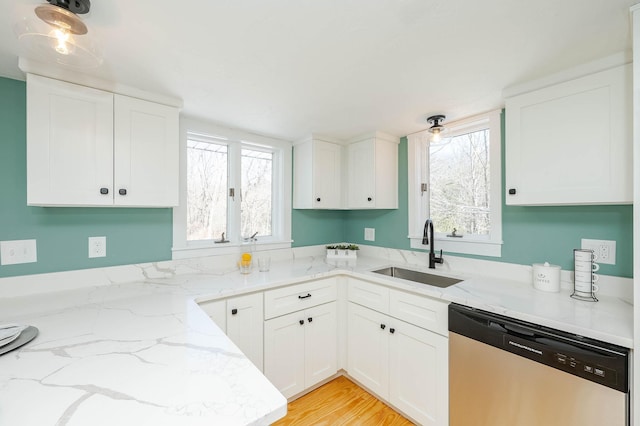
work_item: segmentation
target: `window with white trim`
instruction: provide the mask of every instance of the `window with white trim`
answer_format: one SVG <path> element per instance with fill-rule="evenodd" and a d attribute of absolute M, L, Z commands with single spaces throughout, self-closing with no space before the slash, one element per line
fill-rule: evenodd
<path fill-rule="evenodd" d="M 251 237 L 255 235 L 257 249 L 288 248 L 291 244 L 291 143 L 248 133 L 207 124 L 185 118 L 181 123 L 182 130 L 181 187 L 180 207 L 174 208 L 174 238 L 173 259 L 220 254 L 235 253 L 243 250 Z"/>
<path fill-rule="evenodd" d="M 502 241 L 501 209 L 502 205 L 501 180 L 501 139 L 500 110 L 447 124 L 440 141 L 431 141 L 431 134 L 426 130 L 408 136 L 409 194 L 409 236 L 412 248 L 429 249 L 428 245 L 422 245 L 425 220 L 430 219 L 434 222 L 435 236 L 435 249 L 449 252 L 500 257 Z"/>

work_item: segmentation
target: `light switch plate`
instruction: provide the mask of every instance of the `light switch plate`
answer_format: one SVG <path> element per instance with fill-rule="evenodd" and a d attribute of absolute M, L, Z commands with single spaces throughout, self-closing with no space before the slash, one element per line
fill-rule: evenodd
<path fill-rule="evenodd" d="M 37 262 L 37 247 L 35 238 L 28 240 L 0 241 L 0 265 L 7 265 L 29 263 Z"/>
<path fill-rule="evenodd" d="M 581 248 L 585 249 L 589 249 L 593 250 L 597 258 L 596 258 L 595 262 L 601 264 L 608 264 L 615 265 L 616 259 L 616 241 L 604 240 L 582 239 L 581 242 Z"/>
<path fill-rule="evenodd" d="M 375 228 L 364 228 L 364 240 L 367 241 L 375 241 Z"/>
<path fill-rule="evenodd" d="M 88 237 L 88 258 L 106 257 L 106 236 L 99 237 Z"/>

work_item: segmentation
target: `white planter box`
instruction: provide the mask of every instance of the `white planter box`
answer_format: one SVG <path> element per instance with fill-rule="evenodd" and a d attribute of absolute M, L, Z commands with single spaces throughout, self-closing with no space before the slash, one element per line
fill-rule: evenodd
<path fill-rule="evenodd" d="M 331 265 L 342 266 L 355 266 L 356 262 L 357 254 L 356 250 L 327 249 L 327 263 Z"/>
<path fill-rule="evenodd" d="M 327 260 L 355 260 L 357 257 L 357 251 L 355 250 L 328 249 L 327 249 Z"/>

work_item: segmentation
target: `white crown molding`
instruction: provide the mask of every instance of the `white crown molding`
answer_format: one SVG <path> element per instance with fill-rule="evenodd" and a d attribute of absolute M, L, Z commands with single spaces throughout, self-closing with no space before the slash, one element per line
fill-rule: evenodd
<path fill-rule="evenodd" d="M 502 92 L 503 98 L 507 98 L 537 90 L 560 83 L 592 74 L 619 66 L 627 64 L 632 62 L 632 51 L 623 51 L 615 54 L 556 73 L 534 80 L 528 82 L 507 87 Z"/>
<path fill-rule="evenodd" d="M 157 94 L 145 91 L 122 84 L 94 77 L 84 74 L 26 58 L 20 57 L 18 61 L 18 67 L 22 72 L 33 74 L 64 81 L 71 83 L 89 87 L 127 96 L 149 101 L 182 109 L 183 105 L 182 99 L 170 96 Z"/>

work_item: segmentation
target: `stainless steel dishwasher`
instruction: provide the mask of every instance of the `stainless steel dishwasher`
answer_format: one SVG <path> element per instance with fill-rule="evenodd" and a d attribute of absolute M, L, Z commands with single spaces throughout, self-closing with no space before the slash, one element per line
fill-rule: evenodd
<path fill-rule="evenodd" d="M 629 425 L 629 349 L 580 336 L 455 304 L 449 306 L 449 373 L 450 426 L 625 426 Z"/>

